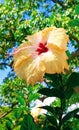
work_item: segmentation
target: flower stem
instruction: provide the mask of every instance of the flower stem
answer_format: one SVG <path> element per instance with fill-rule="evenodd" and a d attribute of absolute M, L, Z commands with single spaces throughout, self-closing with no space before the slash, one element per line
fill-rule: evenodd
<path fill-rule="evenodd" d="M 62 77 L 62 75 L 59 75 L 61 86 L 60 84 L 60 89 L 62 92 L 63 96 L 61 96 L 60 101 L 61 105 L 60 103 L 60 108 L 59 119 L 59 123 L 58 130 L 61 130 L 62 124 L 62 117 L 64 109 L 66 104 L 65 103 L 64 91 L 64 87 Z"/>

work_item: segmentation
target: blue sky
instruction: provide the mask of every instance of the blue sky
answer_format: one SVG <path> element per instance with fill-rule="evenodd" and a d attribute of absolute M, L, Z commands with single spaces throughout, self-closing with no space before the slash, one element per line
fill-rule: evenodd
<path fill-rule="evenodd" d="M 3 3 L 4 1 L 5 0 L 0 0 L 0 3 Z"/>
<path fill-rule="evenodd" d="M 8 66 L 6 69 L 2 70 L 0 70 L 0 85 L 2 83 L 4 78 L 7 77 L 8 73 L 10 72 L 10 68 Z"/>

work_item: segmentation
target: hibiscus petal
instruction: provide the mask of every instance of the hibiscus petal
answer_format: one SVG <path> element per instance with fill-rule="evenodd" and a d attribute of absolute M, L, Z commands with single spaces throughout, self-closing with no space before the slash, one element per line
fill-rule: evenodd
<path fill-rule="evenodd" d="M 39 32 L 34 34 L 26 37 L 29 42 L 33 44 L 39 44 L 42 40 L 42 32 L 41 31 Z"/>
<path fill-rule="evenodd" d="M 47 42 L 49 36 L 53 29 L 57 28 L 55 27 L 50 27 L 48 28 L 44 28 L 46 29 L 42 30 L 42 41 L 43 43 Z"/>
<path fill-rule="evenodd" d="M 46 68 L 46 71 L 44 72 L 51 74 L 57 73 L 61 73 L 65 71 L 63 70 L 66 69 L 68 70 L 69 69 L 66 59 L 67 61 L 67 57 L 64 51 L 63 52 L 61 51 L 62 52 L 57 52 L 55 49 L 52 53 L 52 51 L 48 51 L 47 53 L 40 55 L 41 59 L 41 62 L 43 62 Z"/>
<path fill-rule="evenodd" d="M 28 57 L 29 53 L 31 56 L 30 52 L 31 44 L 28 42 L 22 44 L 13 52 L 14 58 L 14 62 L 15 62 L 24 58 L 26 58 L 27 55 Z"/>
<path fill-rule="evenodd" d="M 51 32 L 47 41 L 48 47 L 52 47 L 53 49 L 53 46 L 56 46 L 61 49 L 66 50 L 67 48 L 67 43 L 69 40 L 68 35 L 67 35 L 65 30 L 62 28 L 54 28 Z"/>
<path fill-rule="evenodd" d="M 25 80 L 26 80 L 26 69 L 28 66 L 32 61 L 33 60 L 31 56 L 26 56 L 28 57 L 23 58 L 25 57 L 20 57 L 22 58 L 15 61 L 14 59 L 14 64 L 13 67 L 14 65 L 14 70 L 17 74 L 18 76 Z"/>
<path fill-rule="evenodd" d="M 27 74 L 27 83 L 30 84 L 34 85 L 36 82 L 42 82 L 43 81 L 43 77 L 45 72 L 45 67 L 42 62 L 41 63 L 39 57 L 38 57 L 34 60 L 33 61 L 28 67 L 27 70 L 28 71 Z"/>
<path fill-rule="evenodd" d="M 42 63 L 42 61 L 41 63 L 39 57 L 35 59 L 32 58 L 34 57 L 29 57 L 20 61 L 20 65 L 19 63 L 17 67 L 15 63 L 15 66 L 14 67 L 15 71 L 18 75 L 19 76 L 27 82 L 27 84 L 32 84 L 33 85 L 37 82 L 42 82 L 43 81 L 44 71 L 45 73 L 45 68 Z"/>
<path fill-rule="evenodd" d="M 57 27 L 48 27 L 50 28 L 46 28 L 41 31 L 38 32 L 30 36 L 27 36 L 28 41 L 34 43 L 35 44 L 39 44 L 37 43 L 43 42 L 43 43 L 47 42 L 47 40 L 51 31 Z"/>
<path fill-rule="evenodd" d="M 19 76 L 27 82 L 27 84 L 31 84 L 33 85 L 37 82 L 41 82 L 43 81 L 43 77 L 45 73 L 47 73 L 51 74 L 64 72 L 64 69 L 69 69 L 67 62 L 68 57 L 67 56 L 65 52 L 67 43 L 68 41 L 68 37 L 65 32 L 65 30 L 61 28 L 57 29 L 56 27 L 49 27 L 51 28 L 47 28 L 39 32 L 27 37 L 28 41 L 28 42 L 22 44 L 18 47 L 14 53 L 14 69 L 18 76 Z M 38 55 L 37 51 L 42 52 Z M 46 46 L 47 50 L 47 51 L 44 50 Z"/>

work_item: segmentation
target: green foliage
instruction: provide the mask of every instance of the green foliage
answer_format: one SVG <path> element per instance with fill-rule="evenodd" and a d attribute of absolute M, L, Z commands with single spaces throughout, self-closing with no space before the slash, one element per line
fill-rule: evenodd
<path fill-rule="evenodd" d="M 79 72 L 75 72 L 71 73 L 71 74 L 68 79 L 67 82 L 67 86 L 70 87 L 75 87 L 79 86 Z"/>
<path fill-rule="evenodd" d="M 34 122 L 33 117 L 32 116 L 28 114 L 29 115 L 25 115 L 21 126 L 20 130 L 26 130 L 24 129 L 29 130 L 38 130 L 38 129 L 35 123 Z"/>
<path fill-rule="evenodd" d="M 62 98 L 63 97 L 63 93 L 60 91 L 59 93 L 58 89 L 54 88 L 51 89 L 47 88 L 42 88 L 44 89 L 40 89 L 38 92 L 42 94 L 47 96 L 48 97 L 57 97 Z"/>
<path fill-rule="evenodd" d="M 77 27 L 79 26 L 79 19 L 73 19 L 75 20 L 70 20 L 69 22 L 69 26 L 72 27 L 78 26 Z"/>
<path fill-rule="evenodd" d="M 54 127 L 57 127 L 57 122 L 54 116 L 47 115 L 46 118 Z"/>
<path fill-rule="evenodd" d="M 78 14 L 79 14 L 79 5 L 76 5 L 75 9 L 75 13 Z"/>
<path fill-rule="evenodd" d="M 48 110 L 49 114 L 47 115 L 46 116 L 46 121 L 47 123 L 47 119 L 50 123 L 52 123 L 53 126 L 57 128 L 55 129 L 61 129 L 62 125 L 68 121 L 68 120 L 72 119 L 72 120 L 77 117 L 78 119 L 78 117 L 77 113 L 79 112 L 79 108 L 76 109 L 67 113 L 66 108 L 67 110 L 66 105 L 67 105 L 66 102 L 70 99 L 73 94 L 73 89 L 71 88 L 78 86 L 79 82 L 79 74 L 78 72 L 74 72 L 70 75 L 66 75 L 65 77 L 64 76 L 60 77 L 62 76 L 59 76 L 59 81 L 60 83 L 57 89 L 56 85 L 55 88 L 53 85 L 53 88 L 44 88 L 39 90 L 38 92 L 42 94 L 47 96 L 48 97 L 54 97 L 54 96 L 59 98 L 60 100 L 60 105 L 58 108 L 56 103 L 55 107 L 53 106 L 44 106 L 41 108 Z M 71 127 L 70 126 L 65 128 L 64 125 L 63 128 L 66 129 L 68 128 L 71 129 Z M 50 84 L 49 82 L 51 82 L 50 78 L 51 78 L 51 75 L 49 75 L 50 79 L 49 77 L 49 81 L 48 83 Z M 64 78 L 65 78 L 65 81 L 63 85 L 63 82 Z M 62 117 L 64 113 L 66 113 L 64 117 Z M 59 123 L 56 122 L 56 120 L 59 120 Z M 54 83 L 55 82 L 54 78 L 53 80 L 52 78 L 52 83 L 54 79 Z M 62 122 L 62 124 L 60 127 L 60 123 Z M 61 90 L 61 92 L 57 91 L 59 90 Z M 54 91 L 55 89 L 56 91 Z M 54 106 L 54 103 L 53 104 Z"/>
<path fill-rule="evenodd" d="M 70 118 L 75 117 L 75 115 L 79 112 L 79 108 L 76 109 L 68 113 L 63 117 L 62 121 L 63 123 L 70 119 Z"/>
<path fill-rule="evenodd" d="M 13 125 L 12 120 L 11 120 L 7 118 L 6 126 L 7 130 L 12 130 Z"/>
<path fill-rule="evenodd" d="M 26 130 L 24 129 L 31 130 L 38 130 L 36 129 L 43 130 L 78 130 L 79 128 L 79 114 L 78 116 L 79 109 L 77 108 L 74 110 L 69 112 L 67 111 L 69 106 L 71 105 L 79 102 L 79 95 L 78 91 L 74 92 L 75 88 L 79 86 L 79 72 L 74 71 L 76 70 L 78 71 L 79 65 L 79 18 L 79 0 L 67 0 L 63 1 L 57 0 L 55 3 L 55 0 L 50 1 L 40 0 L 35 1 L 31 0 L 5 0 L 4 2 L 0 4 L 0 69 L 3 69 L 2 70 L 8 66 L 11 68 L 11 72 L 0 86 L 0 98 L 2 106 L 1 105 L 0 112 L 0 130 Z M 69 50 L 66 51 L 69 58 L 68 61 L 70 68 L 69 72 L 66 73 L 68 74 L 45 74 L 44 79 L 45 85 L 37 84 L 36 84 L 32 87 L 31 85 L 27 86 L 25 82 L 19 78 L 17 78 L 13 72 L 12 65 L 13 67 L 13 58 L 8 56 L 7 53 L 11 51 L 13 51 L 13 47 L 16 47 L 21 44 L 23 40 L 26 41 L 26 36 L 31 34 L 50 26 L 62 27 L 65 28 L 69 36 L 70 40 L 69 44 L 71 48 L 68 47 Z M 31 110 L 32 109 L 30 104 L 39 99 L 43 101 L 46 97 L 56 97 L 56 101 L 52 102 L 50 106 L 43 106 L 40 108 L 47 110 L 47 112 L 43 118 L 39 118 L 37 124 L 35 124 L 33 117 L 29 114 Z M 74 53 L 72 53 L 72 47 L 74 47 Z"/>

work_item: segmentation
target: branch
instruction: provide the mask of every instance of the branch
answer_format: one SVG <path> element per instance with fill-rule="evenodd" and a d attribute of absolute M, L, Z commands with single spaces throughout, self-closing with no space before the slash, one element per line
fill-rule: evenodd
<path fill-rule="evenodd" d="M 77 57 L 79 56 L 79 50 L 77 50 L 77 51 L 72 53 L 71 56 L 70 60 L 71 59 L 72 60 Z"/>
<path fill-rule="evenodd" d="M 15 123 L 12 129 L 16 129 L 14 128 L 17 127 L 17 124 L 22 116 L 23 112 L 22 110 L 20 114 L 20 115 L 15 121 Z"/>
<path fill-rule="evenodd" d="M 65 7 L 64 2 L 57 0 L 51 0 L 55 3 L 58 3 L 62 8 L 66 8 L 66 5 Z"/>
<path fill-rule="evenodd" d="M 71 58 L 70 59 L 72 60 L 77 57 L 79 56 L 79 49 L 71 54 Z M 71 38 L 69 39 L 72 39 L 78 43 L 79 45 L 79 39 L 72 34 L 69 33 L 69 35 Z"/>
<path fill-rule="evenodd" d="M 1 115 L 0 114 L 0 119 L 4 117 L 10 113 L 13 109 L 11 109 L 9 110 Z"/>
<path fill-rule="evenodd" d="M 73 35 L 69 33 L 69 36 L 78 43 L 79 43 L 79 39 Z"/>
<path fill-rule="evenodd" d="M 0 65 L 1 67 L 2 65 L 12 67 L 12 63 L 9 64 L 4 62 L 1 62 Z"/>
<path fill-rule="evenodd" d="M 12 112 L 13 108 L 16 106 L 18 102 L 16 102 L 12 104 L 11 109 L 1 115 L 0 114 L 0 119 L 6 116 L 7 115 L 11 112 Z"/>
<path fill-rule="evenodd" d="M 2 62 L 1 61 L 0 65 L 10 66 L 8 63 Z"/>

